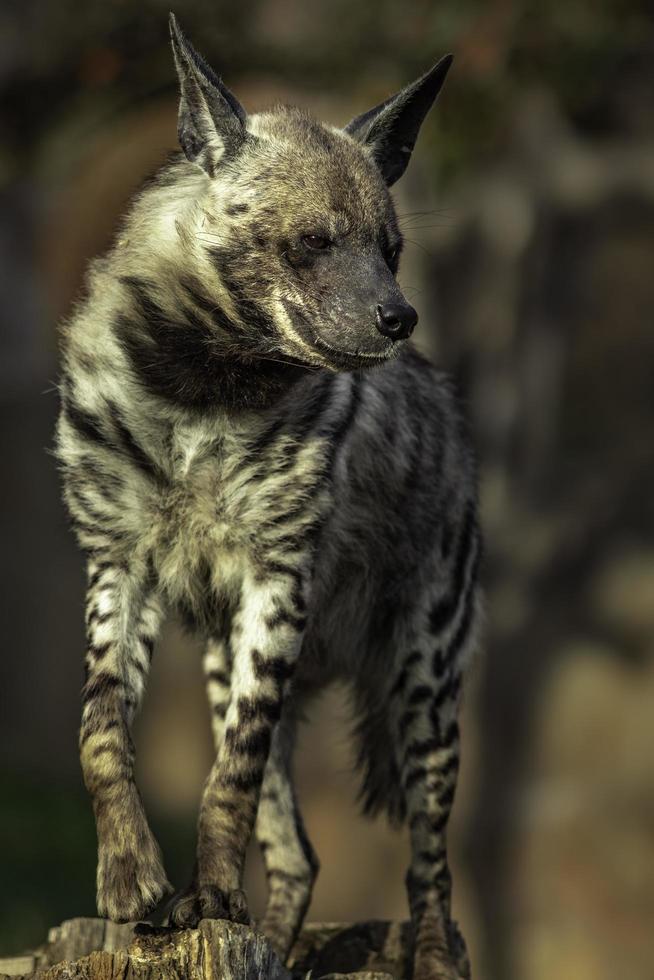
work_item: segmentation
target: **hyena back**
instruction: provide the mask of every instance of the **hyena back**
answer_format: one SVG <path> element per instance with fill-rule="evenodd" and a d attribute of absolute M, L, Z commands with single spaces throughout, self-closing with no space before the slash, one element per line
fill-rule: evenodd
<path fill-rule="evenodd" d="M 100 914 L 121 922 L 146 916 L 170 889 L 133 777 L 131 723 L 140 701 L 164 610 L 174 608 L 207 640 L 204 664 L 217 752 L 200 807 L 196 864 L 190 885 L 171 902 L 170 920 L 184 928 L 207 916 L 250 921 L 241 885 L 245 849 L 253 829 L 261 846 L 269 882 L 269 902 L 261 926 L 283 959 L 288 955 L 307 907 L 318 864 L 297 808 L 289 767 L 296 725 L 304 700 L 334 679 L 346 680 L 354 694 L 365 807 L 408 822 L 413 852 L 406 882 L 415 935 L 415 980 L 468 976 L 465 947 L 452 921 L 445 837 L 460 755 L 457 710 L 463 669 L 473 645 L 478 604 L 477 569 L 480 551 L 473 461 L 448 381 L 405 343 L 417 319 L 394 278 L 402 241 L 388 188 L 404 171 L 419 128 L 450 67 L 448 58 L 402 92 L 338 130 L 285 106 L 250 117 L 179 32 L 173 17 L 170 28 L 181 89 L 179 132 L 181 149 L 134 202 L 111 251 L 91 265 L 85 297 L 65 327 L 57 449 L 71 521 L 88 561 L 86 678 L 80 744 L 84 780 L 92 797 L 98 836 L 97 902 Z"/>

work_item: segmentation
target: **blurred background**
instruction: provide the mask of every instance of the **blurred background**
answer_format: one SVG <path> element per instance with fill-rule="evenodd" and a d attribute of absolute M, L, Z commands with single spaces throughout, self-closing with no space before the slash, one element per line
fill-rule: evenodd
<path fill-rule="evenodd" d="M 451 831 L 455 902 L 478 980 L 652 980 L 654 962 L 654 21 L 646 0 L 417 0 L 403 3 L 386 0 L 178 0 L 176 10 L 183 27 L 250 111 L 279 100 L 297 103 L 339 125 L 417 76 L 447 50 L 455 53 L 454 68 L 395 195 L 407 243 L 400 278 L 421 317 L 417 342 L 458 379 L 480 459 L 489 615 L 485 649 L 469 680 L 464 711 L 464 765 Z M 176 85 L 167 36 L 167 2 L 24 0 L 0 8 L 0 441 L 2 654 L 0 658 L 0 955 L 36 945 L 62 918 L 94 913 L 95 834 L 79 771 L 76 742 L 83 657 L 83 567 L 62 508 L 54 460 L 48 455 L 56 412 L 56 324 L 71 309 L 88 257 L 103 250 L 130 195 L 176 144 Z M 334 921 L 405 917 L 406 837 L 358 816 L 345 692 L 336 690 L 322 700 L 302 736 L 297 762 L 299 790 L 308 828 L 323 865 L 309 917 Z M 137 729 L 139 779 L 173 881 L 181 886 L 191 866 L 198 799 L 212 757 L 197 649 L 171 621 L 157 650 L 148 699 Z M 256 909 L 262 906 L 261 868 L 254 853 L 248 875 Z"/>

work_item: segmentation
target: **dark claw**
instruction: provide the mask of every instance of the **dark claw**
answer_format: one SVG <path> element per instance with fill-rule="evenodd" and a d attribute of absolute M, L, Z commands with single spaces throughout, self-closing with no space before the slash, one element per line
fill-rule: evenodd
<path fill-rule="evenodd" d="M 229 917 L 232 922 L 242 924 L 248 926 L 252 925 L 248 909 L 246 896 L 243 890 L 238 889 L 229 892 Z"/>
<path fill-rule="evenodd" d="M 173 900 L 167 919 L 169 924 L 179 928 L 195 928 L 201 919 L 224 919 L 240 924 L 247 925 L 251 924 L 245 893 L 239 889 L 226 892 L 214 885 L 203 885 L 199 887 L 192 887 Z"/>
<path fill-rule="evenodd" d="M 205 885 L 200 888 L 198 895 L 198 902 L 202 918 L 219 919 L 225 919 L 229 918 L 227 895 L 218 887 L 211 885 Z"/>
<path fill-rule="evenodd" d="M 186 892 L 178 898 L 173 900 L 170 912 L 168 917 L 170 924 L 180 928 L 195 928 L 201 917 L 196 894 Z"/>

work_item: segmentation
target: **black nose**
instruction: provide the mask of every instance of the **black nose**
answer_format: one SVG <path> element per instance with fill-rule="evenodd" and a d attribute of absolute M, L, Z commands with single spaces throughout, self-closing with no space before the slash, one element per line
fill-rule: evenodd
<path fill-rule="evenodd" d="M 394 340 L 404 339 L 410 336 L 418 321 L 418 316 L 415 309 L 406 303 L 389 303 L 377 305 L 377 326 L 380 333 Z"/>

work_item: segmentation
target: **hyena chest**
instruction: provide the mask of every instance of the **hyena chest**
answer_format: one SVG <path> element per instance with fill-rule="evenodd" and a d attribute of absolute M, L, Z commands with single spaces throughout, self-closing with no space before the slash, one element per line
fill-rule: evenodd
<path fill-rule="evenodd" d="M 205 623 L 236 599 L 248 574 L 264 569 L 267 563 L 301 555 L 310 538 L 310 532 L 326 517 L 328 495 L 322 479 L 323 463 L 320 446 L 300 446 L 287 442 L 266 457 L 252 458 L 244 453 L 225 458 L 217 456 L 196 460 L 181 473 L 161 496 L 155 520 L 152 555 L 161 588 L 171 602 Z"/>

